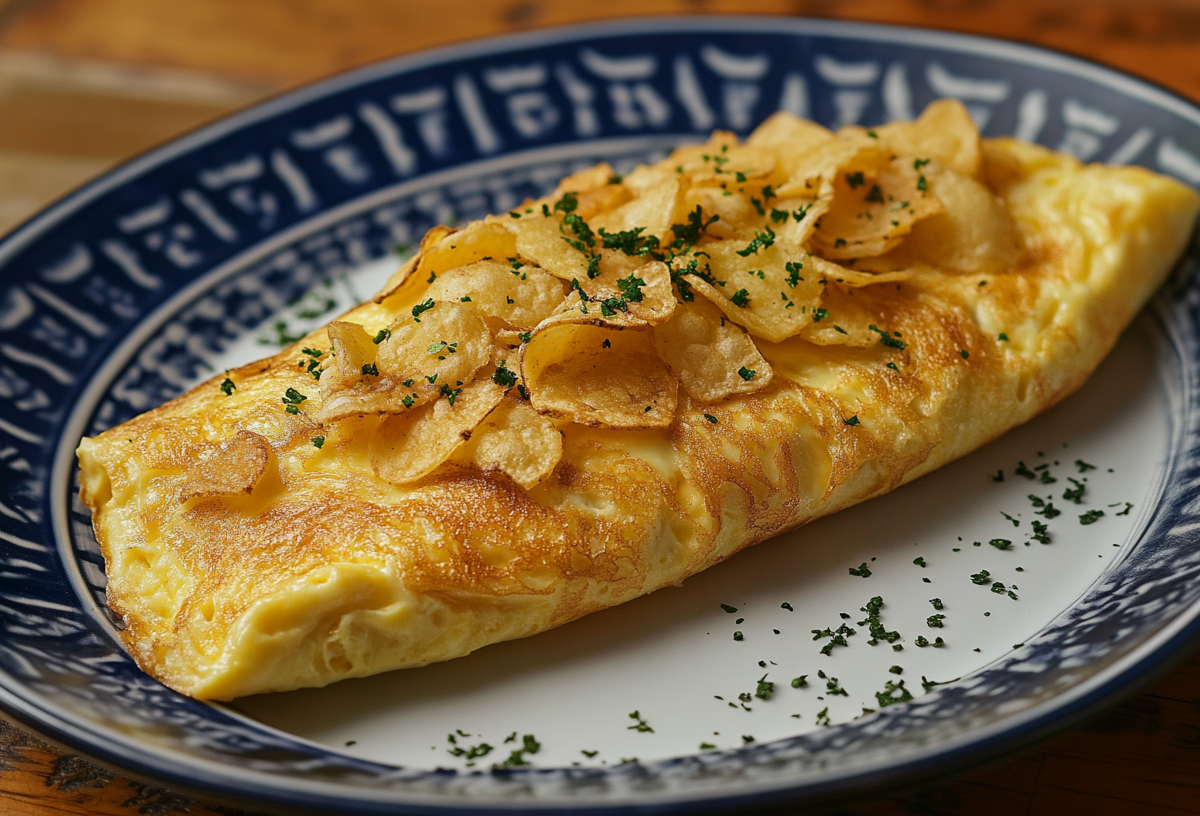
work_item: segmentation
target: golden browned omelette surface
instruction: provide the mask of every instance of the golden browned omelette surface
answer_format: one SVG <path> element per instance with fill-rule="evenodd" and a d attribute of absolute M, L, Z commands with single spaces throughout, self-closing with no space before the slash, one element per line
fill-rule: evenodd
<path fill-rule="evenodd" d="M 981 140 L 960 104 L 940 101 L 914 122 L 836 132 L 778 113 L 742 143 L 724 133 L 618 178 L 606 164 L 566 177 L 553 195 L 459 229 L 435 228 L 376 298 L 273 357 L 218 376 L 191 392 L 80 445 L 83 490 L 107 564 L 109 603 L 128 625 L 121 634 L 140 667 L 187 695 L 220 699 L 307 686 L 460 656 L 489 643 L 530 635 L 687 578 L 751 544 L 897 486 L 972 450 L 1078 389 L 1165 276 L 1190 233 L 1199 202 L 1191 189 L 1142 169 L 1093 166 L 1011 139 Z"/>

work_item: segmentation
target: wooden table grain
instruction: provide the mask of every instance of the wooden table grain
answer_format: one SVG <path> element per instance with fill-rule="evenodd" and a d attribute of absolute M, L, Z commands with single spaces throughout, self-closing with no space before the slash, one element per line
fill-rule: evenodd
<path fill-rule="evenodd" d="M 607 0 L 600 4 L 546 0 L 73 0 L 0 0 L 0 232 L 8 229 L 82 182 L 139 152 L 266 96 L 372 61 L 452 42 L 552 25 L 648 14 L 783 14 L 884 22 L 995 35 L 1058 48 L 1141 75 L 1196 100 L 1200 93 L 1200 2 L 1179 0 Z M 890 796 L 858 800 L 821 813 L 869 816 L 908 814 L 982 816 L 1007 814 L 1125 816 L 1200 814 L 1200 656 L 1195 656 L 1148 687 L 1075 729 L 986 767 Z M 0 718 L 0 813 L 42 816 L 53 814 L 234 815 L 248 812 L 197 800 L 181 793 L 135 782 L 67 752 Z"/>

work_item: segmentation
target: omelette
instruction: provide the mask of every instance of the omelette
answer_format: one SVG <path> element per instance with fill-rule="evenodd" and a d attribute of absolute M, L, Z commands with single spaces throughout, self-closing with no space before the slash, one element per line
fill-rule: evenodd
<path fill-rule="evenodd" d="M 963 455 L 1067 397 L 1084 382 L 1169 272 L 1189 238 L 1200 200 L 1189 187 L 1141 168 L 1098 166 L 1011 138 L 982 139 L 960 103 L 940 100 L 914 121 L 832 131 L 784 113 L 773 115 L 743 142 L 723 131 L 619 177 L 606 163 L 565 177 L 551 195 L 459 228 L 435 227 L 376 296 L 272 357 L 216 376 L 188 393 L 79 445 L 82 491 L 106 562 L 108 603 L 125 623 L 120 635 L 139 667 L 183 694 L 213 700 L 299 688 L 459 657 L 488 644 L 535 634 L 684 580 L 741 549 L 892 489 Z"/>

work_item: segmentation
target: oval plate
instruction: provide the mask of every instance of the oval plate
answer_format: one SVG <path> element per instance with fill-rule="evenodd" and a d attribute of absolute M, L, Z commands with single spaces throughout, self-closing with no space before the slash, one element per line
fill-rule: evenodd
<path fill-rule="evenodd" d="M 1200 508 L 1196 507 L 1200 292 L 1192 282 L 1195 251 L 1091 383 L 1077 397 L 994 445 L 890 496 L 763 545 L 687 584 L 527 641 L 490 647 L 461 661 L 308 691 L 210 706 L 178 695 L 140 672 L 121 648 L 103 601 L 103 564 L 75 489 L 73 450 L 80 436 L 111 426 L 174 396 L 211 371 L 265 352 L 259 345 L 322 321 L 395 265 L 387 257 L 433 225 L 509 209 L 575 168 L 606 158 L 620 170 L 719 128 L 743 134 L 777 108 L 833 125 L 910 118 L 936 97 L 960 97 L 987 135 L 1015 134 L 1093 160 L 1139 164 L 1200 184 L 1200 109 L 1128 75 L 1030 47 L 960 35 L 794 18 L 657 19 L 545 31 L 409 56 L 334 78 L 249 109 L 139 158 L 70 196 L 0 242 L 0 705 L 52 739 L 134 774 L 243 804 L 367 813 L 542 810 L 665 810 L 821 798 L 961 767 L 1059 729 L 1151 677 L 1191 648 L 1200 630 Z M 887 596 L 883 623 L 908 633 L 892 646 L 865 647 L 864 609 L 872 596 Z M 1049 547 L 1035 541 L 1030 491 L 1060 506 Z M 543 746 L 531 767 L 491 767 L 529 733 Z M 822 655 L 841 624 L 864 635 Z M 925 622 L 934 593 L 947 611 L 943 627 Z M 897 682 L 931 678 L 912 701 Z M 1060 491 L 1086 484 L 1081 508 Z M 738 607 L 738 642 L 722 602 Z M 946 648 L 917 648 L 944 632 Z"/>

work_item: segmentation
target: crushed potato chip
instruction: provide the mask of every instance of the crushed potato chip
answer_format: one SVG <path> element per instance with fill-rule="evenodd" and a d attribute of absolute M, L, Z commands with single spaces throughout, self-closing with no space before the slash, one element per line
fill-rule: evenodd
<path fill-rule="evenodd" d="M 867 348 L 880 343 L 881 334 L 871 326 L 877 326 L 879 319 L 863 307 L 848 289 L 830 280 L 825 286 L 818 313 L 814 315 L 813 322 L 804 328 L 798 336 L 817 345 L 844 345 L 857 348 Z"/>
<path fill-rule="evenodd" d="M 670 273 L 666 265 L 660 261 L 643 262 L 606 253 L 600 274 L 594 279 L 580 281 L 574 297 L 566 300 L 570 310 L 550 318 L 557 322 L 582 322 L 618 327 L 635 327 L 661 324 L 669 318 L 677 303 L 672 292 Z"/>
<path fill-rule="evenodd" d="M 562 456 L 562 435 L 553 422 L 510 394 L 474 431 L 470 441 L 459 450 L 455 458 L 470 463 L 484 472 L 501 472 L 525 489 L 531 489 L 552 472 Z"/>
<path fill-rule="evenodd" d="M 358 352 L 345 363 L 338 357 L 338 376 L 328 379 L 322 375 L 322 404 L 314 417 L 322 424 L 353 415 L 405 412 L 441 394 L 445 388 L 456 388 L 470 381 L 478 369 L 491 360 L 492 340 L 486 321 L 473 303 L 429 301 L 431 306 L 415 316 L 406 316 L 393 323 L 388 331 L 378 333 L 379 343 L 359 327 L 360 335 L 347 327 L 354 324 L 331 324 L 330 335 L 336 349 L 344 336 L 355 338 L 344 347 L 364 349 L 363 336 L 375 349 L 374 363 L 360 365 L 363 356 Z"/>
<path fill-rule="evenodd" d="M 920 159 L 934 159 L 944 166 L 971 177 L 979 178 L 982 150 L 979 131 L 963 104 L 955 99 L 942 99 L 930 103 L 915 122 L 892 122 L 875 129 L 880 145 L 892 154 Z"/>
<path fill-rule="evenodd" d="M 378 348 L 370 334 L 358 324 L 335 320 L 326 328 L 332 349 L 332 364 L 325 367 L 320 379 L 321 405 L 313 414 L 315 420 L 323 424 L 350 416 L 405 410 L 395 379 L 368 374 L 376 363 Z"/>
<path fill-rule="evenodd" d="M 546 216 L 536 211 L 501 223 L 515 235 L 515 253 L 522 259 L 529 261 L 562 280 L 585 279 L 588 275 L 588 255 L 577 247 L 581 246 L 589 251 L 598 245 L 595 236 L 586 222 L 577 229 L 556 215 Z M 569 241 L 577 242 L 573 246 Z"/>
<path fill-rule="evenodd" d="M 911 234 L 892 254 L 895 263 L 907 265 L 924 262 L 941 269 L 976 274 L 991 274 L 1007 270 L 1019 262 L 1022 250 L 1018 233 L 1006 206 L 982 184 L 951 169 L 929 177 L 930 190 L 945 204 L 945 209 L 915 225 Z"/>
<path fill-rule="evenodd" d="M 368 455 L 372 468 L 379 477 L 394 484 L 406 484 L 430 474 L 472 436 L 473 432 L 503 399 L 506 389 L 489 379 L 480 379 L 465 385 L 442 398 L 408 413 L 388 417 L 379 425 L 370 441 Z"/>
<path fill-rule="evenodd" d="M 725 320 L 715 306 L 702 299 L 679 305 L 670 321 L 654 328 L 654 343 L 659 355 L 693 398 L 706 403 L 739 393 L 750 393 L 764 388 L 772 379 L 773 371 L 747 333 L 731 321 Z"/>
<path fill-rule="evenodd" d="M 534 408 L 539 412 L 585 425 L 625 429 L 667 427 L 673 421 L 677 400 L 678 383 L 655 352 L 652 337 L 648 330 L 616 330 L 582 323 L 546 321 L 522 349 L 520 368 Z"/>
<path fill-rule="evenodd" d="M 812 237 L 813 247 L 827 259 L 859 258 L 881 255 L 898 244 L 917 222 L 943 210 L 942 203 L 933 193 L 921 168 L 915 167 L 916 162 L 906 157 L 889 158 L 878 151 L 863 150 L 851 162 L 841 167 L 833 180 L 833 198 Z"/>
<path fill-rule="evenodd" d="M 536 266 L 492 261 L 477 261 L 441 273 L 426 293 L 437 302 L 472 302 L 487 316 L 499 320 L 507 327 L 523 330 L 531 329 L 554 312 L 562 302 L 568 290 L 561 281 Z"/>
<path fill-rule="evenodd" d="M 652 236 L 661 241 L 673 222 L 679 188 L 679 182 L 675 175 L 660 170 L 651 183 L 634 199 L 608 212 L 594 216 L 589 223 L 603 245 L 610 248 L 615 239 L 605 237 L 606 233 L 615 237 L 632 230 L 637 231 L 637 238 Z M 631 188 L 636 177 L 624 183 L 625 188 Z"/>
<path fill-rule="evenodd" d="M 271 446 L 267 439 L 250 431 L 242 430 L 225 442 L 198 445 L 191 450 L 188 459 L 197 464 L 186 472 L 184 480 L 179 487 L 178 497 L 180 502 L 199 497 L 234 496 L 251 492 L 267 468 L 271 452 Z"/>
<path fill-rule="evenodd" d="M 779 170 L 784 178 L 790 179 L 795 175 L 806 155 L 819 145 L 834 138 L 834 133 L 813 122 L 805 120 L 785 112 L 776 112 L 753 131 L 745 142 L 748 147 L 773 150 Z"/>
<path fill-rule="evenodd" d="M 776 343 L 797 333 L 811 321 L 811 311 L 821 297 L 821 288 L 817 280 L 804 269 L 808 256 L 798 248 L 783 247 L 778 241 L 777 234 L 768 227 L 750 239 L 715 241 L 704 244 L 702 249 L 709 256 L 688 279 L 694 289 L 712 302 L 732 321 L 747 329 L 752 334 Z M 775 241 L 769 245 L 764 245 L 767 240 Z"/>

